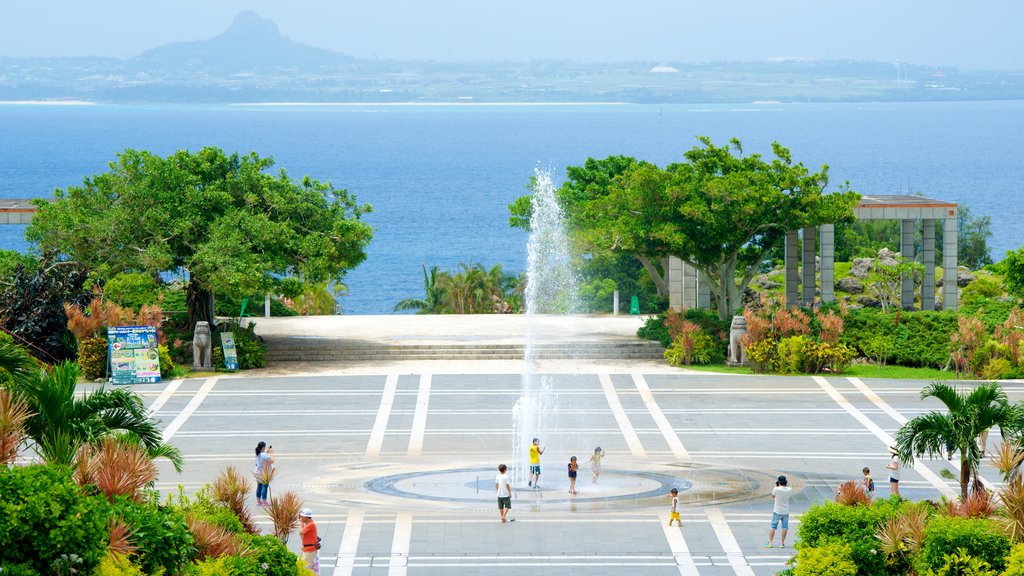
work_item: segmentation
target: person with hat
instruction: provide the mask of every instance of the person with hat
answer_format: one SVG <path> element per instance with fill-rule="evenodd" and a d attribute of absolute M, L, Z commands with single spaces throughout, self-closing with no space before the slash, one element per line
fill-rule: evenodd
<path fill-rule="evenodd" d="M 302 547 L 302 559 L 305 566 L 315 574 L 319 575 L 318 551 L 320 547 L 319 539 L 317 533 L 317 529 L 312 517 L 312 511 L 308 508 L 303 508 L 299 514 L 301 526 L 299 533 L 301 537 Z"/>
<path fill-rule="evenodd" d="M 781 523 L 780 542 L 780 546 L 785 549 L 785 541 L 788 531 L 788 523 L 790 512 L 790 498 L 793 490 L 788 486 L 788 481 L 785 475 L 779 476 L 770 497 L 774 500 L 772 517 L 770 527 L 769 536 L 769 540 L 764 546 L 771 549 L 774 545 L 774 539 L 776 531 Z"/>
<path fill-rule="evenodd" d="M 890 445 L 889 450 L 891 457 L 890 463 L 885 466 L 889 471 L 889 480 L 892 494 L 898 496 L 899 496 L 900 464 L 898 454 L 898 450 L 894 447 Z"/>

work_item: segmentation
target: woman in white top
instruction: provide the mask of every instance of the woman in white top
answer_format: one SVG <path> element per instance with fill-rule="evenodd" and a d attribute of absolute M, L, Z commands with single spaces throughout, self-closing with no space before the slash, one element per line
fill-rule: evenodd
<path fill-rule="evenodd" d="M 268 497 L 269 489 L 269 479 L 271 475 L 272 465 L 274 461 L 273 448 L 267 446 L 266 442 L 260 441 L 255 450 L 255 463 L 253 471 L 257 484 L 256 494 L 257 500 L 257 506 L 269 506 L 269 501 Z"/>
<path fill-rule="evenodd" d="M 889 471 L 889 480 L 892 494 L 898 496 L 899 496 L 900 463 L 898 455 L 898 450 L 894 447 L 890 447 L 889 449 L 891 456 L 890 462 L 886 467 Z"/>

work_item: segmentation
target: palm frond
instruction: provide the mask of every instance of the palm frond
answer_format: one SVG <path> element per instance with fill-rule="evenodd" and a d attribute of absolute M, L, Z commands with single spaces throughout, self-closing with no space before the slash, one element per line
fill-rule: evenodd
<path fill-rule="evenodd" d="M 298 515 L 302 507 L 303 503 L 294 492 L 288 491 L 282 495 L 273 497 L 270 502 L 270 506 L 264 509 L 270 518 L 274 526 L 274 535 L 284 543 L 288 541 L 290 534 L 295 531 L 299 523 Z"/>
<path fill-rule="evenodd" d="M 19 450 L 27 436 L 26 423 L 33 414 L 28 404 L 17 396 L 13 391 L 0 388 L 0 468 L 13 463 L 17 456 Z"/>

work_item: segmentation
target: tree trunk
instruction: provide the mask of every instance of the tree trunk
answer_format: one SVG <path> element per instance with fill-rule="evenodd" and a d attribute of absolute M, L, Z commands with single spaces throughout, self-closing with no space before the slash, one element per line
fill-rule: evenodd
<path fill-rule="evenodd" d="M 658 271 L 657 266 L 648 258 L 643 256 L 635 255 L 649 275 L 656 288 L 658 296 L 663 298 L 668 296 L 668 280 L 667 282 L 668 268 L 667 259 L 662 259 L 662 267 L 664 271 L 664 275 Z"/>
<path fill-rule="evenodd" d="M 212 331 L 214 318 L 212 293 L 199 284 L 197 280 L 193 277 L 186 286 L 186 302 L 188 310 L 188 321 L 190 331 L 194 331 L 196 323 L 202 321 L 210 322 Z"/>
<path fill-rule="evenodd" d="M 961 471 L 960 475 L 961 495 L 962 499 L 966 500 L 968 497 L 968 488 L 970 481 L 971 473 L 971 469 L 967 460 L 964 449 L 961 449 Z"/>

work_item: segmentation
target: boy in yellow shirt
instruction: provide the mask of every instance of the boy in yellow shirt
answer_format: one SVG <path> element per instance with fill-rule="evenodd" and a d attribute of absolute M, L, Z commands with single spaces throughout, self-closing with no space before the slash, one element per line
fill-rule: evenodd
<path fill-rule="evenodd" d="M 530 472 L 528 486 L 531 486 L 536 489 L 539 487 L 539 477 L 541 472 L 540 463 L 540 455 L 543 454 L 544 450 L 539 444 L 539 438 L 533 438 L 532 443 L 529 449 L 530 465 Z"/>

